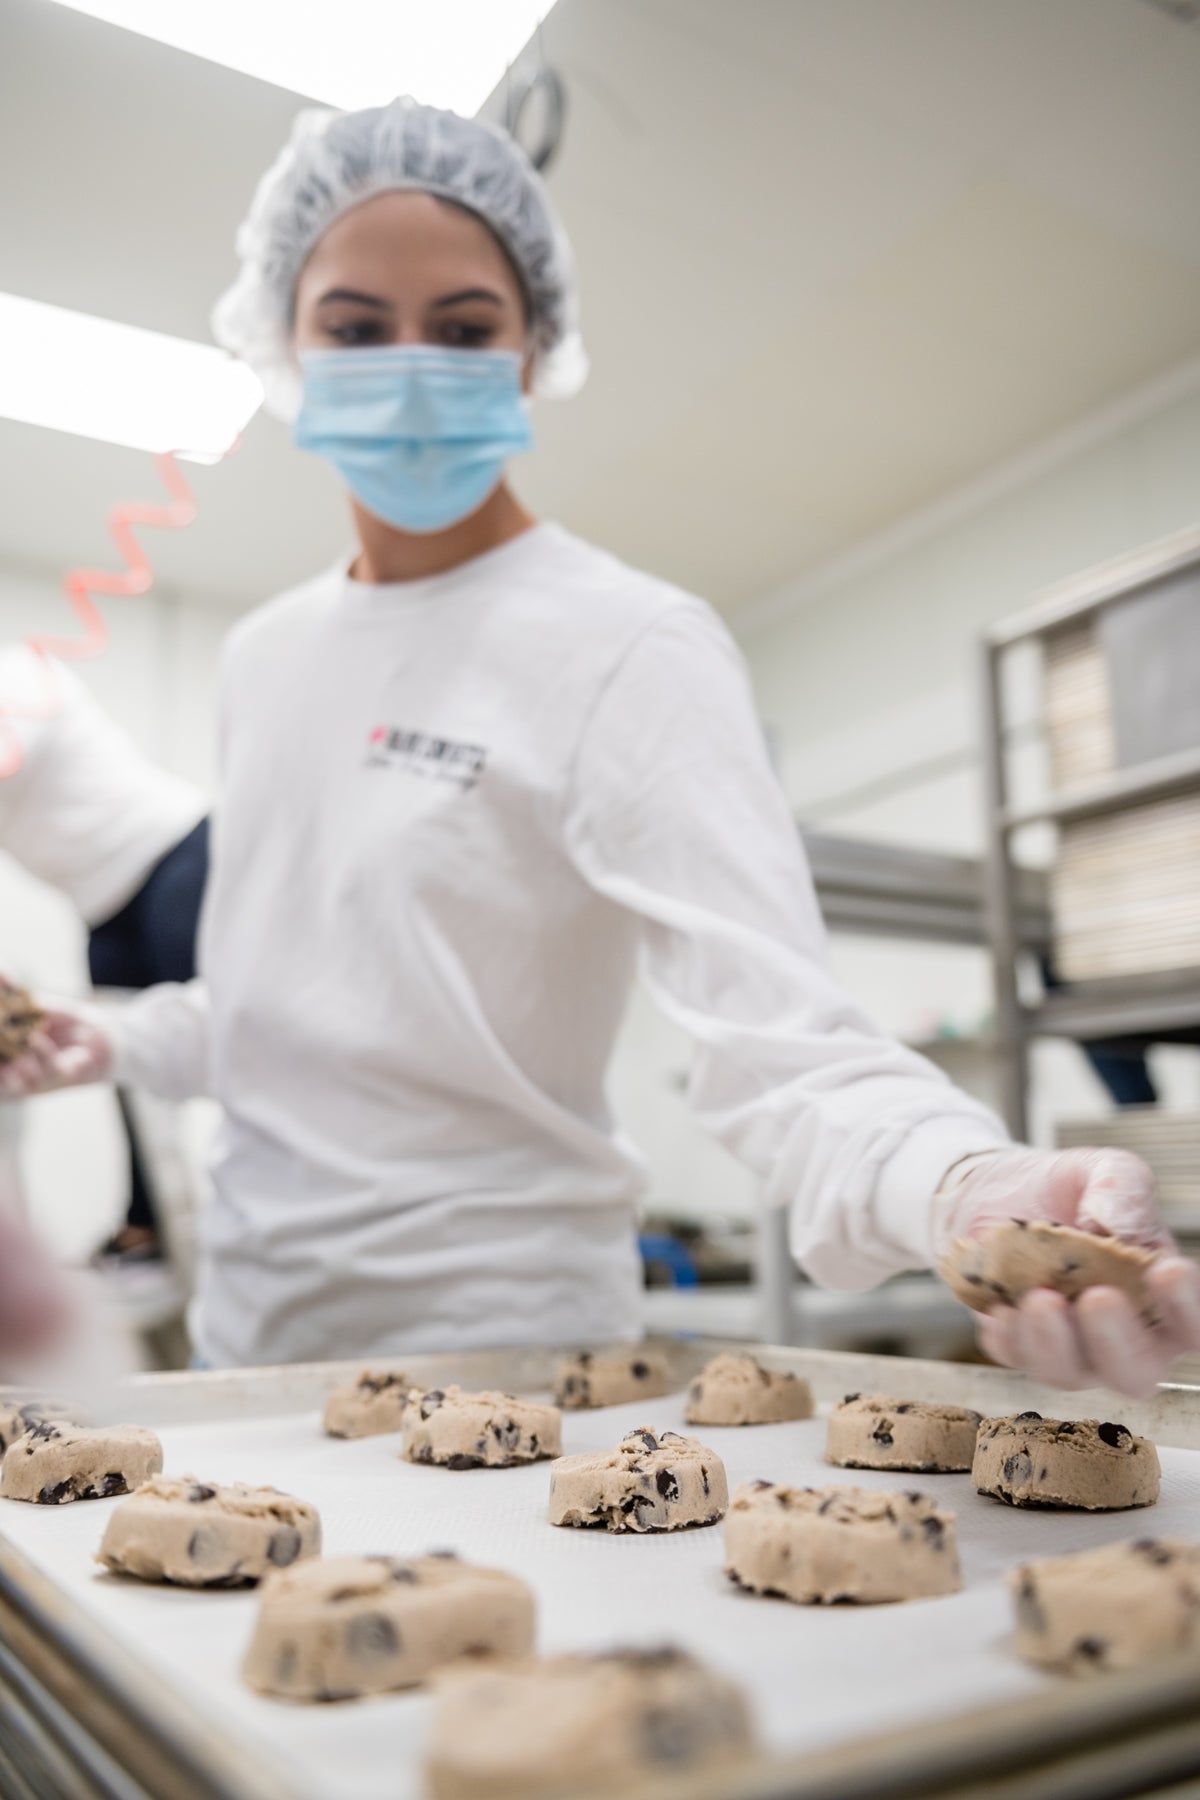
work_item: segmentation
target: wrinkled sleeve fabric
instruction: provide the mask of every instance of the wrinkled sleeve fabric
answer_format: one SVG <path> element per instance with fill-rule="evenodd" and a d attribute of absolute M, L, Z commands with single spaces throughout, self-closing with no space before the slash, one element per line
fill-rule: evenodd
<path fill-rule="evenodd" d="M 113 1078 L 117 1085 L 142 1088 L 168 1100 L 180 1101 L 213 1093 L 211 1067 L 208 988 L 201 978 L 185 983 L 162 983 L 145 990 L 134 999 L 97 1008 L 113 1048 Z"/>
<path fill-rule="evenodd" d="M 717 617 L 702 603 L 681 597 L 628 645 L 584 722 L 564 802 L 563 839 L 575 867 L 594 889 L 636 914 L 642 923 L 641 974 L 653 999 L 695 1042 L 689 1097 L 699 1118 L 741 1160 L 764 1178 L 767 1203 L 789 1208 L 792 1252 L 811 1277 L 829 1286 L 855 1290 L 934 1260 L 931 1200 L 940 1179 L 961 1156 L 1008 1142 L 998 1118 L 954 1086 L 932 1064 L 876 1029 L 829 973 L 823 926 L 801 843 L 768 758 L 741 655 Z"/>

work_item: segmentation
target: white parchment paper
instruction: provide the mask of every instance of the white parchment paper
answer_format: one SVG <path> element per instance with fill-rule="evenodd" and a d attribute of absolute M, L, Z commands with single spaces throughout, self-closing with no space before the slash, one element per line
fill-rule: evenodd
<path fill-rule="evenodd" d="M 328 1554 L 384 1552 L 405 1555 L 440 1547 L 523 1576 L 539 1596 L 541 1646 L 546 1652 L 676 1640 L 746 1684 L 768 1746 L 786 1753 L 833 1745 L 963 1709 L 1032 1693 L 1049 1681 L 1016 1661 L 1008 1641 L 1009 1605 L 1001 1573 L 1025 1556 L 1063 1553 L 1135 1536 L 1194 1533 L 1200 1517 L 1200 1451 L 1162 1450 L 1164 1497 L 1150 1510 L 1104 1515 L 1012 1510 L 974 1495 L 967 1476 L 895 1476 L 832 1469 L 822 1461 L 825 1421 L 736 1429 L 685 1427 L 680 1398 L 565 1416 L 565 1450 L 608 1448 L 633 1425 L 692 1432 L 721 1455 L 732 1485 L 758 1477 L 802 1483 L 924 1488 L 957 1513 L 965 1589 L 953 1598 L 874 1608 L 806 1608 L 736 1593 L 723 1578 L 721 1526 L 642 1538 L 549 1527 L 545 1518 L 548 1463 L 510 1470 L 453 1472 L 401 1463 L 393 1435 L 345 1443 L 324 1437 L 316 1414 L 163 1428 L 166 1471 L 212 1482 L 266 1482 L 318 1505 Z M 419 1773 L 429 1702 L 419 1692 L 308 1708 L 270 1701 L 241 1686 L 238 1670 L 257 1604 L 253 1591 L 198 1593 L 113 1579 L 91 1561 L 114 1501 L 82 1502 L 51 1509 L 0 1500 L 0 1529 L 112 1634 L 166 1676 L 216 1732 L 274 1763 L 300 1800 L 413 1800 L 423 1792 Z"/>

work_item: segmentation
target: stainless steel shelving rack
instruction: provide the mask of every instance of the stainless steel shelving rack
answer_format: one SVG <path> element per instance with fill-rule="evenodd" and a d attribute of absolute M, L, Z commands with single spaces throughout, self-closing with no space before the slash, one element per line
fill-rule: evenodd
<path fill-rule="evenodd" d="M 1062 823 L 1116 812 L 1147 801 L 1200 790 L 1200 748 L 1163 756 L 1057 792 L 1030 808 L 1013 805 L 1009 793 L 1001 665 L 1011 648 L 1096 614 L 1110 604 L 1150 590 L 1166 578 L 1200 566 L 1200 529 L 1195 527 L 1048 590 L 1027 609 L 990 627 L 982 641 L 984 743 L 983 755 L 988 823 L 985 869 L 986 912 L 995 972 L 997 1035 L 1002 1057 L 1007 1120 L 1016 1137 L 1026 1136 L 1029 1043 L 1040 1035 L 1084 1041 L 1119 1036 L 1171 1037 L 1200 1031 L 1200 968 L 1080 983 L 1048 993 L 1038 1004 L 1023 1003 L 1017 981 L 1022 942 L 1020 898 L 1027 873 L 1012 861 L 1012 836 L 1023 827 L 1040 822 Z"/>

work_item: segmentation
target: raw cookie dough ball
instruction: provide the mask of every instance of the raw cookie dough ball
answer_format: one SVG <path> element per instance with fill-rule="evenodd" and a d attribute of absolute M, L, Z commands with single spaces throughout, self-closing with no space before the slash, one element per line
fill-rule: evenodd
<path fill-rule="evenodd" d="M 569 1655 L 494 1668 L 458 1668 L 437 1678 L 426 1775 L 432 1800 L 530 1800 L 542 1794 L 617 1796 L 655 1776 L 717 1771 L 750 1757 L 755 1745 L 748 1703 L 740 1689 L 681 1650 L 666 1647 L 588 1655 Z"/>
<path fill-rule="evenodd" d="M 555 1400 L 564 1409 L 598 1408 L 667 1395 L 671 1388 L 665 1357 L 636 1349 L 627 1356 L 601 1358 L 586 1350 L 562 1365 L 556 1375 Z"/>
<path fill-rule="evenodd" d="M 975 1411 L 946 1405 L 898 1400 L 887 1396 L 851 1394 L 832 1410 L 828 1426 L 826 1460 L 837 1466 L 918 1472 L 959 1472 L 971 1469 L 980 1417 Z"/>
<path fill-rule="evenodd" d="M 721 1459 L 697 1440 L 667 1431 L 659 1435 L 644 1427 L 628 1433 L 613 1451 L 563 1456 L 553 1464 L 550 1474 L 549 1520 L 559 1526 L 606 1526 L 610 1532 L 658 1532 L 716 1523 L 724 1513 L 728 1502 L 727 1480 Z"/>
<path fill-rule="evenodd" d="M 397 1371 L 376 1371 L 364 1370 L 353 1384 L 334 1389 L 328 1397 L 323 1418 L 324 1431 L 329 1435 L 346 1439 L 399 1431 L 402 1427 L 409 1392 L 413 1385 L 407 1376 Z"/>
<path fill-rule="evenodd" d="M 154 1476 L 111 1512 L 96 1560 L 111 1570 L 147 1581 L 214 1587 L 251 1585 L 272 1570 L 320 1553 L 321 1523 L 315 1508 L 269 1487 L 222 1487 L 201 1483 L 190 1477 L 178 1478 Z"/>
<path fill-rule="evenodd" d="M 951 1594 L 962 1587 L 953 1513 L 940 1509 L 931 1498 L 916 1492 L 879 1492 L 850 1487 L 798 1488 L 762 1481 L 736 1487 L 725 1525 L 726 1572 L 735 1585 L 769 1596 L 803 1603 L 888 1602 Z"/>
<path fill-rule="evenodd" d="M 492 1391 L 470 1393 L 452 1385 L 444 1390 L 411 1390 L 403 1421 L 402 1458 L 413 1462 L 434 1463 L 458 1470 L 482 1467 L 506 1467 L 555 1456 L 561 1452 L 561 1413 L 553 1406 Z"/>
<path fill-rule="evenodd" d="M 1113 1510 L 1152 1505 L 1158 1499 L 1162 1474 L 1154 1443 L 1132 1435 L 1124 1425 L 1093 1420 L 1059 1421 L 1044 1418 L 1034 1411 L 1010 1417 L 981 1420 L 972 1470 L 972 1481 L 977 1491 L 1015 1506 Z"/>
<path fill-rule="evenodd" d="M 960 1300 L 976 1311 L 988 1312 L 998 1304 L 1015 1304 L 1026 1292 L 1046 1287 L 1073 1299 L 1087 1289 L 1102 1284 L 1124 1292 L 1139 1311 L 1150 1317 L 1153 1311 L 1144 1275 L 1156 1259 L 1155 1254 L 1111 1238 L 1051 1223 L 1013 1220 L 993 1227 L 977 1237 L 956 1239 L 938 1265 L 938 1273 Z"/>
<path fill-rule="evenodd" d="M 791 1373 L 767 1371 L 749 1354 L 724 1353 L 713 1358 L 689 1385 L 685 1413 L 687 1423 L 720 1426 L 735 1426 L 783 1422 L 811 1418 L 814 1410 L 812 1391 L 808 1382 Z"/>
<path fill-rule="evenodd" d="M 420 1684 L 437 1666 L 467 1655 L 521 1656 L 531 1651 L 534 1642 L 535 1602 L 531 1590 L 514 1574 L 464 1563 L 448 1552 L 407 1560 L 386 1556 L 334 1558 L 307 1562 L 269 1578 L 263 1585 L 259 1615 L 242 1671 L 246 1683 L 259 1691 L 301 1701 L 342 1699 Z"/>
<path fill-rule="evenodd" d="M 1025 1564 L 1010 1571 L 1006 1579 L 1013 1598 L 1018 1652 L 1030 1662 L 1074 1673 L 1128 1668 L 1167 1652 L 1200 1646 L 1200 1544 L 1172 1538 L 1158 1540 L 1147 1538 Z"/>
<path fill-rule="evenodd" d="M 160 1441 L 150 1429 L 132 1424 L 92 1428 L 42 1420 L 11 1444 L 0 1466 L 0 1497 L 52 1505 L 90 1498 L 104 1498 L 130 1493 L 163 1467 Z"/>
<path fill-rule="evenodd" d="M 0 1457 L 14 1441 L 39 1423 L 48 1421 L 56 1423 L 85 1423 L 81 1410 L 67 1403 L 54 1400 L 34 1400 L 22 1402 L 6 1402 L 0 1405 Z"/>
<path fill-rule="evenodd" d="M 0 1064 L 12 1061 L 24 1051 L 31 1038 L 44 1022 L 45 1014 L 25 989 L 0 976 Z"/>

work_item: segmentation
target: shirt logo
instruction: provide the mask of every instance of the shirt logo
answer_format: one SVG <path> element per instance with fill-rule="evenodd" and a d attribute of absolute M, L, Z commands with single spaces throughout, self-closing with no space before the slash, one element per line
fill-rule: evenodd
<path fill-rule="evenodd" d="M 465 791 L 476 785 L 485 768 L 487 752 L 483 746 L 448 739 L 418 731 L 379 725 L 369 731 L 366 766 L 370 768 L 398 769 L 423 779 L 452 783 Z"/>

